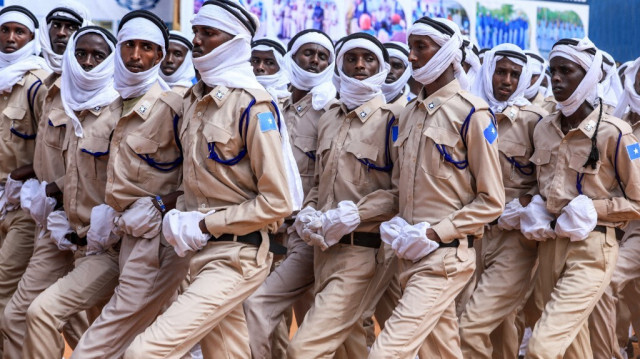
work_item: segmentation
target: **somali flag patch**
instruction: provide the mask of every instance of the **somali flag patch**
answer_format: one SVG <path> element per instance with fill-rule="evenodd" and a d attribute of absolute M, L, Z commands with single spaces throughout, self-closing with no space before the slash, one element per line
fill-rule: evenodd
<path fill-rule="evenodd" d="M 398 126 L 392 126 L 392 141 L 395 142 L 397 140 L 398 136 L 399 129 Z"/>
<path fill-rule="evenodd" d="M 259 121 L 260 127 L 261 132 L 265 132 L 273 130 L 277 130 L 277 126 L 273 113 L 269 112 L 262 112 L 264 113 L 259 113 L 257 116 Z"/>
<path fill-rule="evenodd" d="M 498 135 L 497 129 L 493 123 L 494 122 L 490 122 L 487 128 L 483 131 L 485 139 L 491 144 L 497 139 Z"/>
<path fill-rule="evenodd" d="M 640 143 L 635 143 L 627 146 L 626 147 L 628 154 L 630 160 L 635 160 L 639 158 L 640 158 Z"/>

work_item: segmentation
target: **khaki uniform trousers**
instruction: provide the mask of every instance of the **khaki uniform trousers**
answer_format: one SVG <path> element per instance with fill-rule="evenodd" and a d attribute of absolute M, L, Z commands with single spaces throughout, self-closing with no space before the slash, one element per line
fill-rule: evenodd
<path fill-rule="evenodd" d="M 164 313 L 160 315 L 152 325 L 136 337 L 124 355 L 124 359 L 181 358 L 199 341 L 204 358 L 251 358 L 249 343 L 249 335 L 242 305 L 243 301 L 263 283 L 269 273 L 272 257 L 271 253 L 266 254 L 266 259 L 260 260 L 258 253 L 258 247 L 238 242 L 209 242 L 202 250 L 193 256 L 190 265 L 191 284 Z"/>
<path fill-rule="evenodd" d="M 393 257 L 389 258 L 385 250 L 339 243 L 322 252 L 318 247 L 314 247 L 315 295 L 314 304 L 307 313 L 301 326 L 292 339 L 287 352 L 287 357 L 291 359 L 334 358 L 363 358 L 367 356 L 366 337 L 362 320 L 363 313 L 384 290 L 392 276 L 385 272 Z"/>
<path fill-rule="evenodd" d="M 147 328 L 172 299 L 187 274 L 190 256 L 179 257 L 171 246 L 159 235 L 151 239 L 144 239 L 123 235 L 119 258 L 120 273 L 117 286 L 111 299 L 105 306 L 101 314 L 84 334 L 72 355 L 73 359 L 104 358 L 119 358 L 136 336 Z"/>
<path fill-rule="evenodd" d="M 625 286 L 621 293 L 618 294 L 618 302 L 616 308 L 616 330 L 619 347 L 623 349 L 627 346 L 630 336 L 630 325 L 636 333 L 640 333 L 640 307 L 637 303 L 637 299 L 640 298 L 640 283 L 637 279 Z"/>
<path fill-rule="evenodd" d="M 458 319 L 460 319 L 464 310 L 466 306 L 470 300 L 472 295 L 476 288 L 476 287 L 484 268 L 483 261 L 484 260 L 482 252 L 483 245 L 483 241 L 480 239 L 476 239 L 474 243 L 474 247 L 476 255 L 476 268 L 474 273 L 461 292 L 457 296 L 455 300 L 456 308 L 456 314 Z"/>
<path fill-rule="evenodd" d="M 111 248 L 105 253 L 87 256 L 76 259 L 74 269 L 51 285 L 33 300 L 26 313 L 26 332 L 22 358 L 48 359 L 61 357 L 64 352 L 65 345 L 59 331 L 71 320 L 81 312 L 104 304 L 111 296 L 116 285 L 119 271 L 118 264 L 118 253 Z"/>
<path fill-rule="evenodd" d="M 462 240 L 459 248 L 440 248 L 415 263 L 407 260 L 399 260 L 399 279 L 404 292 L 391 317 L 386 321 L 384 330 L 379 334 L 369 354 L 369 358 L 379 359 L 400 358 L 414 358 L 420 351 L 420 358 L 461 358 L 459 333 L 455 305 L 455 299 L 473 275 L 475 267 L 475 251 L 467 246 L 467 240 Z"/>
<path fill-rule="evenodd" d="M 35 298 L 50 286 L 74 268 L 74 251 L 61 251 L 50 237 L 50 232 L 42 230 L 42 234 L 36 241 L 33 255 L 16 291 L 5 308 L 1 324 L 3 335 L 3 358 L 22 358 L 23 345 L 26 334 L 26 318 L 27 310 Z M 74 348 L 89 324 L 85 313 L 81 312 L 69 319 L 68 325 L 64 326 L 63 331 L 66 341 Z"/>
<path fill-rule="evenodd" d="M 548 359 L 573 358 L 588 359 L 593 358 L 589 337 L 588 317 L 610 282 L 616 262 L 618 247 L 614 228 L 607 228 L 606 234 L 596 231 L 591 232 L 585 241 L 572 242 L 567 238 L 550 239 L 539 244 L 539 263 L 534 294 L 540 302 L 546 303 L 541 317 L 534 328 L 526 358 L 531 359 Z"/>
<path fill-rule="evenodd" d="M 521 305 L 529 288 L 531 273 L 537 259 L 537 247 L 536 242 L 527 240 L 520 231 L 504 231 L 494 225 L 488 228 L 484 233 L 482 249 L 482 260 L 484 267 L 476 288 L 460 319 L 461 348 L 464 358 L 492 358 L 492 352 L 501 353 L 497 357 L 502 357 L 506 353 L 511 353 L 505 357 L 516 358 L 519 346 L 518 333 L 515 322 L 515 317 L 517 310 Z M 497 343 L 491 340 L 491 335 L 497 328 L 500 334 L 492 338 L 499 339 Z"/>
<path fill-rule="evenodd" d="M 251 353 L 254 359 L 264 359 L 271 358 L 272 352 L 271 339 L 282 318 L 283 314 L 299 301 L 314 284 L 313 259 L 314 247 L 307 245 L 294 230 L 288 237 L 287 245 L 288 249 L 286 258 L 266 279 L 255 292 L 248 297 L 243 305 L 249 332 Z M 300 326 L 305 312 L 296 312 L 296 318 Z"/>

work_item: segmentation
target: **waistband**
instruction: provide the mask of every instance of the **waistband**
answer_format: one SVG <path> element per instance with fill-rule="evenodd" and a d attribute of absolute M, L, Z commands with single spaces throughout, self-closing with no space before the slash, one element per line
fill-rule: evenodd
<path fill-rule="evenodd" d="M 340 239 L 339 243 L 344 244 L 360 246 L 370 248 L 380 248 L 382 242 L 379 233 L 358 232 L 354 232 L 344 236 Z"/>
<path fill-rule="evenodd" d="M 262 236 L 259 230 L 245 235 L 237 236 L 230 234 L 224 234 L 216 238 L 213 235 L 209 241 L 217 242 L 226 241 L 235 241 L 253 245 L 259 247 L 262 242 Z M 274 241 L 274 234 L 268 234 L 270 242 L 269 251 L 275 254 L 284 255 L 287 251 L 286 247 Z"/>
<path fill-rule="evenodd" d="M 439 245 L 440 248 L 454 247 L 455 248 L 459 247 L 460 243 L 460 239 L 456 239 L 451 242 L 447 243 L 440 242 Z M 468 235 L 467 238 L 468 244 L 468 248 L 473 248 L 474 239 L 475 237 L 471 235 Z"/>

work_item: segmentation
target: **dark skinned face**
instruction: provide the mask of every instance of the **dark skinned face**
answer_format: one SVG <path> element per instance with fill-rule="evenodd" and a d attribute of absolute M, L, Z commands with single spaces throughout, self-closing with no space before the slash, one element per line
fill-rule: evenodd
<path fill-rule="evenodd" d="M 75 52 L 74 54 L 76 59 L 84 71 L 88 72 L 90 71 L 104 61 L 111 53 L 111 49 L 102 36 L 94 33 L 87 33 L 79 37 L 76 43 Z"/>
<path fill-rule="evenodd" d="M 406 68 L 405 64 L 402 60 L 395 57 L 389 57 L 390 70 L 386 78 L 385 83 L 392 83 L 396 81 L 401 77 L 404 72 Z"/>
<path fill-rule="evenodd" d="M 256 76 L 272 75 L 278 72 L 280 69 L 274 54 L 273 51 L 263 51 L 253 50 L 252 55 L 250 61 L 253 68 L 253 71 Z"/>
<path fill-rule="evenodd" d="M 79 28 L 78 24 L 73 22 L 53 19 L 50 24 L 49 35 L 52 49 L 56 54 L 61 55 L 63 54 L 66 48 L 68 42 L 71 37 Z"/>
<path fill-rule="evenodd" d="M 430 59 L 435 55 L 440 48 L 440 46 L 428 36 L 418 35 L 410 35 L 408 41 L 408 45 L 410 49 L 409 61 L 410 61 L 414 70 L 416 70 L 422 67 L 427 64 Z"/>
<path fill-rule="evenodd" d="M 162 59 L 163 55 L 163 51 L 162 47 L 148 40 L 143 40 L 135 39 L 133 40 L 129 40 L 121 44 L 121 57 L 126 68 L 133 73 L 137 73 L 147 71 L 159 63 Z"/>
<path fill-rule="evenodd" d="M 544 88 L 548 87 L 549 84 L 546 76 L 544 76 L 541 82 L 541 87 L 546 87 Z"/>
<path fill-rule="evenodd" d="M 355 48 L 348 51 L 344 54 L 342 70 L 346 76 L 354 78 L 361 81 L 366 79 L 378 73 L 378 71 L 380 64 L 376 55 L 372 52 L 366 49 L 360 48 Z"/>
<path fill-rule="evenodd" d="M 182 65 L 189 50 L 186 46 L 174 42 L 170 42 L 168 50 L 167 55 L 163 61 L 160 68 L 164 75 L 169 76 L 175 73 L 176 70 Z"/>
<path fill-rule="evenodd" d="M 12 53 L 19 50 L 29 42 L 34 39 L 34 34 L 24 25 L 14 22 L 8 22 L 0 25 L 0 50 L 4 53 Z"/>
<path fill-rule="evenodd" d="M 293 56 L 293 60 L 299 67 L 308 72 L 315 73 L 319 73 L 326 69 L 329 65 L 330 55 L 330 51 L 320 45 L 313 43 L 307 43 L 300 47 Z"/>
<path fill-rule="evenodd" d="M 463 62 L 462 64 L 463 70 L 464 68 L 465 73 L 468 73 L 471 68 L 471 65 L 469 63 L 465 62 Z"/>
<path fill-rule="evenodd" d="M 560 102 L 567 100 L 571 96 L 585 76 L 586 72 L 580 65 L 563 57 L 558 56 L 550 59 L 551 85 L 555 99 Z"/>
<path fill-rule="evenodd" d="M 539 74 L 532 74 L 532 77 L 530 82 L 530 86 L 534 85 L 537 80 L 538 80 L 541 75 Z"/>
<path fill-rule="evenodd" d="M 522 72 L 522 66 L 515 63 L 506 57 L 505 57 L 496 62 L 496 65 L 494 73 L 492 77 L 493 93 L 496 100 L 501 101 L 507 101 L 515 91 L 518 85 L 520 76 Z"/>
<path fill-rule="evenodd" d="M 216 28 L 207 26 L 198 25 L 191 27 L 194 33 L 193 46 L 194 44 L 193 57 L 196 58 L 206 55 L 222 44 L 232 39 L 234 36 Z"/>

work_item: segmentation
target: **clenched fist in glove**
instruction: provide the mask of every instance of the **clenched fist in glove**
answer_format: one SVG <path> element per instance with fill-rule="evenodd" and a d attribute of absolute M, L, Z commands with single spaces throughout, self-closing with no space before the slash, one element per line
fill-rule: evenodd
<path fill-rule="evenodd" d="M 29 212 L 31 216 L 37 224 L 42 226 L 46 226 L 47 218 L 54 209 L 56 205 L 56 199 L 47 196 L 46 192 L 46 188 L 48 184 L 46 181 L 42 181 L 39 185 L 38 190 L 32 198 L 31 200 Z"/>
<path fill-rule="evenodd" d="M 392 248 L 396 253 L 399 258 L 416 262 L 418 261 L 439 248 L 439 243 L 431 240 L 426 237 L 426 232 L 430 225 L 425 222 L 421 222 L 414 225 L 407 224 L 402 228 L 402 232 L 398 238 L 392 243 Z"/>
<path fill-rule="evenodd" d="M 515 230 L 520 229 L 520 215 L 524 208 L 522 206 L 519 199 L 515 198 L 510 202 L 506 205 L 505 209 L 502 214 L 498 220 L 498 228 L 505 230 Z"/>
<path fill-rule="evenodd" d="M 554 218 L 546 209 L 546 205 L 545 202 L 540 195 L 535 195 L 530 203 L 521 211 L 520 220 L 520 225 L 521 231 L 526 238 L 530 240 L 544 241 L 549 238 L 555 238 L 555 233 L 550 224 Z"/>
<path fill-rule="evenodd" d="M 57 245 L 60 250 L 77 250 L 77 246 L 69 241 L 66 237 L 66 235 L 72 233 L 73 231 L 69 224 L 68 219 L 64 211 L 54 211 L 48 216 L 47 221 L 47 227 L 50 233 L 51 237 Z"/>
<path fill-rule="evenodd" d="M 162 215 L 155 206 L 151 197 L 142 197 L 135 201 L 116 221 L 117 231 L 130 235 L 137 238 L 151 239 L 157 236 L 160 232 L 162 228 Z"/>
<path fill-rule="evenodd" d="M 586 239 L 591 232 L 593 231 L 597 224 L 597 213 L 592 200 L 588 197 L 584 195 L 579 195 L 570 201 L 568 205 L 564 207 L 557 221 L 555 228 L 555 232 L 558 237 L 568 238 L 572 241 L 580 241 Z"/>
<path fill-rule="evenodd" d="M 207 213 L 203 213 L 196 211 L 182 212 L 172 208 L 164 217 L 162 224 L 162 232 L 167 242 L 173 246 L 175 251 L 180 257 L 184 257 L 187 251 L 197 251 L 203 248 L 207 243 L 212 235 L 203 233 L 199 226 L 200 221 L 209 215 L 215 212 L 215 209 Z"/>
<path fill-rule="evenodd" d="M 327 211 L 318 218 L 314 220 L 305 226 L 302 237 L 308 244 L 320 246 L 323 251 L 339 242 L 342 237 L 353 232 L 360 223 L 360 219 L 358 209 L 354 202 L 350 201 L 342 201 L 338 203 L 338 207 Z"/>
<path fill-rule="evenodd" d="M 90 218 L 90 227 L 87 236 L 87 255 L 97 254 L 103 252 L 119 241 L 120 236 L 115 233 L 115 224 L 114 222 L 120 213 L 116 212 L 113 208 L 106 204 L 101 204 L 92 208 Z"/>
<path fill-rule="evenodd" d="M 9 175 L 4 187 L 4 190 L 0 199 L 0 217 L 3 218 L 6 213 L 12 211 L 16 209 L 20 206 L 20 192 L 23 182 L 12 179 Z"/>
<path fill-rule="evenodd" d="M 298 213 L 292 226 L 291 226 L 298 234 L 302 239 L 302 234 L 305 226 L 311 222 L 321 217 L 322 213 L 309 206 L 308 206 L 299 211 Z"/>

